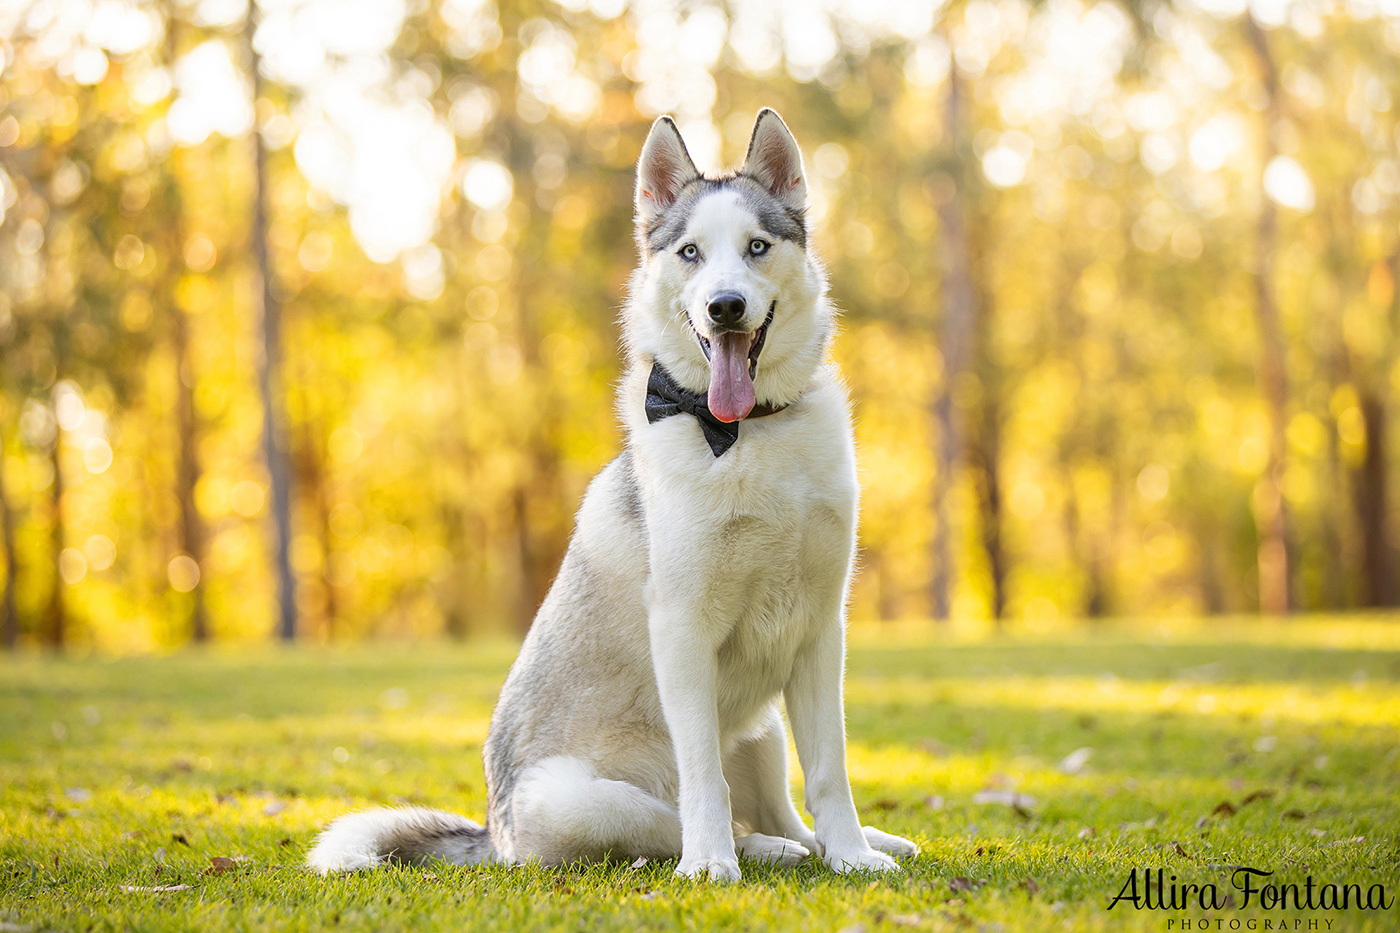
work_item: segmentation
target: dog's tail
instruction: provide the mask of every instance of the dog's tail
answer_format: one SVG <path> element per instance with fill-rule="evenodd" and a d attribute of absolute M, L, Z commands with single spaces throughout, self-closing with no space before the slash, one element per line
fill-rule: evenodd
<path fill-rule="evenodd" d="M 486 829 L 463 817 L 443 811 L 416 807 L 378 809 L 349 814 L 336 820 L 322 832 L 307 858 L 308 867 L 320 873 L 361 870 L 386 862 L 418 864 L 438 859 L 454 864 L 475 864 L 497 860 Z"/>

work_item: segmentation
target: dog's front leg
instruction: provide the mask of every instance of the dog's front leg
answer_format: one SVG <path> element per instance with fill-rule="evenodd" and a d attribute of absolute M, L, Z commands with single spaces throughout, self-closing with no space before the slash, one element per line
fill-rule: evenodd
<path fill-rule="evenodd" d="M 816 839 L 824 860 L 836 872 L 856 870 L 900 870 L 893 858 L 872 848 L 860 824 L 853 800 L 847 769 L 842 686 L 844 667 L 844 623 L 838 614 L 828 622 L 823 622 L 798 654 L 791 678 L 785 690 L 785 700 L 794 741 L 804 775 L 806 807 L 813 816 Z"/>
<path fill-rule="evenodd" d="M 652 653 L 663 712 L 671 736 L 677 762 L 679 781 L 679 809 L 682 833 L 682 855 L 676 873 L 692 877 L 708 875 L 711 880 L 736 881 L 741 877 L 733 836 L 729 790 L 722 773 L 717 704 L 717 644 L 704 632 L 699 613 L 653 607 L 649 624 Z"/>

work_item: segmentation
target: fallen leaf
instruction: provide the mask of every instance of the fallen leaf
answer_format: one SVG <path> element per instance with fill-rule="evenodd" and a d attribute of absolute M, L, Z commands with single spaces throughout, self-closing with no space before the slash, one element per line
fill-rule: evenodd
<path fill-rule="evenodd" d="M 639 869 L 648 864 L 649 860 L 647 857 L 640 857 L 631 863 L 629 867 L 634 870 Z"/>
<path fill-rule="evenodd" d="M 1233 816 L 1237 811 L 1236 807 L 1227 800 L 1220 803 L 1211 811 L 1211 815 L 1224 816 Z"/>
<path fill-rule="evenodd" d="M 1015 807 L 1029 808 L 1037 805 L 1037 800 L 1030 795 L 1006 790 L 983 790 L 974 794 L 971 801 L 975 804 L 997 804 Z"/>
<path fill-rule="evenodd" d="M 1177 841 L 1172 843 L 1175 853 L 1182 858 L 1188 858 L 1190 857 L 1184 848 Z"/>
<path fill-rule="evenodd" d="M 285 838 L 280 839 L 278 843 L 279 847 L 290 847 L 293 843 L 291 839 L 287 837 L 283 837 Z"/>
<path fill-rule="evenodd" d="M 180 885 L 160 886 L 135 886 L 125 885 L 120 887 L 122 891 L 130 893 L 162 893 L 179 891 L 191 889 L 194 886 L 187 884 L 178 884 Z"/>
<path fill-rule="evenodd" d="M 1240 804 L 1241 808 L 1259 800 L 1268 800 L 1276 795 L 1276 791 L 1271 789 L 1260 789 L 1252 792 L 1243 798 Z"/>
<path fill-rule="evenodd" d="M 1071 752 L 1060 761 L 1058 767 L 1061 772 L 1071 775 L 1077 775 L 1084 771 L 1093 753 L 1092 747 L 1082 747 Z"/>
<path fill-rule="evenodd" d="M 876 809 L 886 811 L 895 809 L 899 806 L 898 801 L 890 798 L 882 798 L 873 802 L 872 806 Z"/>
<path fill-rule="evenodd" d="M 234 870 L 237 864 L 233 859 L 229 858 L 215 856 L 210 859 L 211 865 L 204 870 L 204 874 L 219 875 Z"/>
<path fill-rule="evenodd" d="M 187 838 L 184 833 L 172 833 L 171 837 L 172 841 L 187 846 L 189 845 Z"/>

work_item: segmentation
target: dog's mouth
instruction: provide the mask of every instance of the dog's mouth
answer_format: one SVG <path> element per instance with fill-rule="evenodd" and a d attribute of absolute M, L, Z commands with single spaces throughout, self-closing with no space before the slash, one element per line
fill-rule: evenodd
<path fill-rule="evenodd" d="M 776 306 L 775 299 L 761 327 L 750 333 L 734 332 L 717 333 L 713 338 L 703 337 L 691 324 L 691 329 L 710 365 L 711 376 L 708 394 L 708 406 L 712 414 L 721 421 L 732 422 L 745 418 L 755 405 L 756 399 L 753 381 L 769 327 L 774 317 Z"/>

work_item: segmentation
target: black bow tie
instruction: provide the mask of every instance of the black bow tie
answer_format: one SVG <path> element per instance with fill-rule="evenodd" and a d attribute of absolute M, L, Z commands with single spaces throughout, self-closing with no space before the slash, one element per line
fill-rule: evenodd
<path fill-rule="evenodd" d="M 648 422 L 653 423 L 671 416 L 683 413 L 694 416 L 715 457 L 723 455 L 738 439 L 739 422 L 724 422 L 715 417 L 708 408 L 707 397 L 682 387 L 658 361 L 653 365 L 648 380 L 645 407 Z M 785 406 L 756 405 L 747 418 L 761 417 L 781 411 Z"/>

